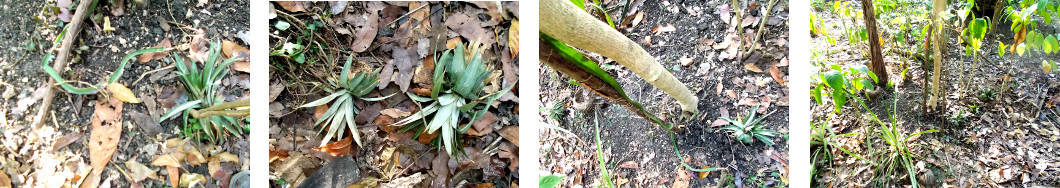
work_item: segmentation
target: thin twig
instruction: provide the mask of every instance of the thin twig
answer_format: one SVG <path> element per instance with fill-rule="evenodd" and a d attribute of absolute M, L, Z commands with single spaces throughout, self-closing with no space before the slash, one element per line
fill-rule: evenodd
<path fill-rule="evenodd" d="M 754 47 L 758 42 L 762 34 L 764 29 L 766 28 L 766 23 L 768 19 L 769 21 L 769 16 L 773 6 L 775 5 L 776 1 L 777 0 L 770 0 L 769 6 L 765 7 L 763 7 L 764 9 L 763 16 L 761 19 L 757 33 L 752 41 L 752 42 L 748 48 L 744 50 L 743 55 L 745 58 L 754 48 Z"/>
<path fill-rule="evenodd" d="M 52 65 L 56 72 L 63 72 L 66 67 L 67 61 L 70 55 L 70 50 L 79 34 L 85 18 L 92 3 L 90 2 L 81 2 L 78 6 L 67 29 L 65 36 L 62 40 L 62 44 L 58 48 L 58 54 Z M 46 87 L 44 93 L 44 97 L 38 112 L 33 121 L 34 127 L 39 128 L 44 125 L 45 114 L 49 111 L 54 98 L 55 92 L 54 87 Z M 47 86 L 51 86 L 56 84 L 56 80 L 48 78 Z"/>
<path fill-rule="evenodd" d="M 387 24 L 382 26 L 383 27 L 388 27 L 393 24 L 399 20 L 406 17 L 419 10 L 429 5 L 431 3 L 425 3 L 425 4 L 420 6 L 420 7 L 413 9 L 412 9 L 407 13 L 399 17 L 398 17 Z"/>
<path fill-rule="evenodd" d="M 175 67 L 174 65 L 170 65 L 165 67 L 149 71 L 142 74 L 138 77 L 138 79 L 131 83 L 133 84 L 130 85 L 135 85 L 145 77 L 146 75 L 160 71 L 170 69 Z M 178 56 L 177 58 L 179 58 Z"/>

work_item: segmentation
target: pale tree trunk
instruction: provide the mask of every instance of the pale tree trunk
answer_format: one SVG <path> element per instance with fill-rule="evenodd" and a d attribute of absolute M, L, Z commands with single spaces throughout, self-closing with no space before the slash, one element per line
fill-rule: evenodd
<path fill-rule="evenodd" d="M 677 100 L 683 110 L 690 113 L 698 113 L 697 105 L 699 100 L 688 88 L 661 65 L 649 54 L 636 43 L 604 23 L 597 20 L 587 13 L 579 9 L 567 0 L 541 0 L 540 5 L 540 31 L 570 46 L 597 53 L 614 60 L 632 71 L 644 80 L 663 91 Z"/>
<path fill-rule="evenodd" d="M 943 69 L 942 60 L 944 59 L 941 47 L 947 42 L 942 36 L 943 31 L 945 31 L 944 26 L 939 16 L 939 15 L 945 8 L 946 0 L 933 0 L 933 8 L 932 17 L 934 28 L 931 34 L 934 54 L 934 64 L 933 77 L 931 87 L 931 96 L 926 105 L 931 109 L 934 109 L 939 98 L 940 88 L 941 70 Z"/>
<path fill-rule="evenodd" d="M 886 70 L 886 67 L 883 61 L 883 56 L 881 50 L 881 44 L 879 40 L 879 35 L 877 29 L 876 20 L 874 12 L 874 7 L 871 0 L 861 0 L 863 12 L 866 28 L 867 28 L 870 48 L 870 53 L 871 57 L 869 66 L 872 72 L 877 75 L 879 82 L 876 83 L 877 86 L 885 86 L 889 80 L 889 76 Z"/>

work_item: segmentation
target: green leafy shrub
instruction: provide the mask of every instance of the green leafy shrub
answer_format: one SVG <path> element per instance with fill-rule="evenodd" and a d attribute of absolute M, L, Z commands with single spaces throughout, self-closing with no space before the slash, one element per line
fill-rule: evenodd
<path fill-rule="evenodd" d="M 337 140 L 341 140 L 345 131 L 344 127 L 348 127 L 351 132 L 351 136 L 358 146 L 362 146 L 362 142 L 354 118 L 360 112 L 354 104 L 355 100 L 372 101 L 377 101 L 385 99 L 393 95 L 374 98 L 364 98 L 362 97 L 374 90 L 378 83 L 377 72 L 365 73 L 358 73 L 350 79 L 349 74 L 349 69 L 354 58 L 351 56 L 345 63 L 338 79 L 330 82 L 333 87 L 338 88 L 330 93 L 332 94 L 312 102 L 304 104 L 299 108 L 305 108 L 318 106 L 333 102 L 326 112 L 313 125 L 322 125 L 320 132 L 327 131 L 323 140 L 327 141 L 334 137 Z M 328 142 L 322 142 L 321 146 L 325 145 Z"/>
<path fill-rule="evenodd" d="M 865 90 L 875 90 L 875 83 L 879 82 L 878 78 L 875 74 L 868 70 L 868 66 L 862 65 L 855 68 L 850 68 L 844 69 L 839 65 L 831 65 L 831 70 L 820 75 L 820 80 L 825 81 L 817 84 L 811 91 L 814 98 L 819 105 L 823 104 L 822 98 L 825 88 L 829 88 L 832 90 L 830 94 L 834 107 L 834 112 L 839 113 L 848 100 L 848 93 L 852 95 Z M 850 97 L 857 97 L 855 96 L 849 96 Z"/>

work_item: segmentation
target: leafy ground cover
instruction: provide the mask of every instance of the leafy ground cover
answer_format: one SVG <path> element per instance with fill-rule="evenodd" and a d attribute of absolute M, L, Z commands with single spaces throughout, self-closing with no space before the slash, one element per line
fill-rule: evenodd
<path fill-rule="evenodd" d="M 294 186 L 445 187 L 517 187 L 518 178 L 518 60 L 518 2 L 270 2 L 270 126 L 270 179 L 272 186 Z M 322 177 L 344 177 L 337 180 Z"/>

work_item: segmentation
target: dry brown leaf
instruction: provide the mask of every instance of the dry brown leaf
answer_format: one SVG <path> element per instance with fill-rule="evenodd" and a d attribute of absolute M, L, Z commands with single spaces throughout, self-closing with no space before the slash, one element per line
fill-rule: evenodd
<path fill-rule="evenodd" d="M 233 70 L 239 71 L 242 72 L 249 73 L 250 69 L 250 66 L 249 61 L 245 60 L 241 60 L 239 61 L 233 62 L 231 65 Z"/>
<path fill-rule="evenodd" d="M 191 34 L 192 38 L 188 45 L 189 57 L 196 62 L 205 62 L 207 58 L 207 50 L 208 52 L 207 43 L 208 43 L 205 37 L 205 30 L 200 28 L 201 29 L 196 29 L 196 33 L 192 35 Z"/>
<path fill-rule="evenodd" d="M 753 63 L 745 63 L 744 66 L 745 69 L 758 73 L 764 72 L 758 67 L 758 66 Z"/>
<path fill-rule="evenodd" d="M 716 85 L 716 95 L 721 96 L 722 90 L 723 92 L 723 87 L 722 82 L 718 82 Z"/>
<path fill-rule="evenodd" d="M 789 62 L 787 57 L 785 57 L 777 64 L 775 65 L 779 67 L 784 67 L 789 65 Z"/>
<path fill-rule="evenodd" d="M 177 167 L 167 166 L 166 168 L 167 170 L 171 185 L 174 186 L 175 186 L 179 185 L 180 181 L 179 180 L 179 168 Z"/>
<path fill-rule="evenodd" d="M 519 133 L 518 126 L 506 126 L 497 131 L 501 136 L 510 141 L 518 147 L 519 145 Z"/>
<path fill-rule="evenodd" d="M 492 124 L 499 120 L 499 118 L 491 112 L 487 112 L 482 117 L 476 120 L 473 124 L 473 128 L 478 132 L 483 133 L 479 135 L 489 134 L 488 133 L 488 131 L 492 131 Z"/>
<path fill-rule="evenodd" d="M 380 2 L 369 2 L 367 9 L 369 13 L 366 16 L 350 14 L 346 15 L 345 21 L 352 24 L 353 28 L 359 28 L 355 30 L 356 37 L 353 44 L 351 45 L 351 49 L 355 52 L 363 52 L 368 49 L 368 48 L 375 39 L 378 32 L 379 11 L 386 7 L 384 3 Z"/>
<path fill-rule="evenodd" d="M 683 65 L 683 66 L 687 66 L 691 65 L 694 61 L 693 62 L 694 58 L 685 56 L 680 58 L 679 59 L 679 63 Z"/>
<path fill-rule="evenodd" d="M 449 27 L 452 30 L 470 41 L 477 41 L 483 44 L 495 44 L 495 35 L 492 30 L 482 27 L 482 23 L 477 17 L 472 17 L 465 14 L 455 14 L 445 19 L 445 26 Z"/>
<path fill-rule="evenodd" d="M 298 1 L 277 1 L 276 3 L 278 4 L 284 9 L 291 12 L 305 12 L 307 11 L 302 4 L 304 2 Z"/>
<path fill-rule="evenodd" d="M 134 160 L 130 160 L 125 162 L 125 166 L 129 171 L 129 175 L 133 182 L 140 182 L 146 179 L 146 178 L 159 179 L 156 174 L 155 171 L 144 165 Z"/>
<path fill-rule="evenodd" d="M 120 83 L 115 82 L 108 85 L 105 89 L 110 93 L 112 97 L 123 102 L 132 103 L 140 103 L 140 101 L 131 90 L 124 85 Z"/>
<path fill-rule="evenodd" d="M 0 187 L 12 187 L 10 178 L 8 176 L 5 172 L 0 172 Z"/>
<path fill-rule="evenodd" d="M 352 154 L 354 147 L 352 143 L 352 137 L 348 137 L 341 140 L 331 143 L 325 145 L 320 147 L 314 148 L 313 150 L 324 152 L 336 157 L 344 156 Z"/>
<path fill-rule="evenodd" d="M 643 12 L 638 12 L 633 19 L 631 25 L 631 27 L 635 27 L 643 20 L 643 16 L 644 16 Z"/>
<path fill-rule="evenodd" d="M 665 32 L 672 32 L 676 31 L 676 29 L 671 23 L 667 23 L 667 24 L 668 25 L 655 27 L 652 31 L 655 34 L 653 35 L 658 35 Z"/>
<path fill-rule="evenodd" d="M 638 163 L 635 162 L 637 161 L 627 161 L 620 164 L 619 168 L 634 169 L 640 169 Z"/>
<path fill-rule="evenodd" d="M 236 155 L 226 152 L 222 152 L 224 153 L 217 154 L 211 157 L 217 157 L 220 161 L 221 162 L 233 162 L 238 163 L 239 161 L 238 155 L 237 157 Z"/>
<path fill-rule="evenodd" d="M 456 37 L 454 38 L 449 39 L 446 41 L 446 45 L 447 49 L 454 49 L 456 48 L 458 44 L 462 42 L 462 38 L 460 37 Z"/>
<path fill-rule="evenodd" d="M 203 184 L 206 181 L 204 176 L 200 174 L 194 173 L 186 173 L 180 175 L 180 184 L 179 182 L 180 187 L 190 187 L 191 183 L 199 182 L 199 184 Z"/>
<path fill-rule="evenodd" d="M 781 86 L 785 86 L 786 85 L 783 79 L 783 73 L 780 72 L 779 68 L 775 65 L 770 67 L 770 73 L 775 81 L 777 81 Z"/>
<path fill-rule="evenodd" d="M 745 99 L 741 99 L 739 103 L 736 105 L 743 105 L 752 106 L 759 105 L 760 103 L 754 99 L 752 98 L 743 98 Z"/>
<path fill-rule="evenodd" d="M 75 133 L 66 134 L 58 139 L 57 139 L 53 145 L 52 150 L 53 152 L 63 148 L 73 143 L 75 143 L 79 140 L 80 140 L 83 135 L 75 132 Z"/>
<path fill-rule="evenodd" d="M 734 99 L 738 97 L 737 93 L 734 92 L 736 91 L 730 90 L 725 90 L 726 94 L 727 97 L 732 98 Z"/>
<path fill-rule="evenodd" d="M 219 158 L 215 156 L 209 159 L 208 166 L 208 172 L 210 176 L 215 178 L 216 179 L 221 176 L 216 175 L 221 171 L 221 163 Z"/>
<path fill-rule="evenodd" d="M 399 131 L 399 130 L 404 127 L 400 126 L 394 125 L 395 122 L 397 122 L 397 118 L 390 117 L 389 115 L 382 115 L 375 117 L 377 118 L 373 120 L 373 125 L 375 125 L 379 126 L 380 130 L 382 130 L 389 133 L 395 133 Z"/>
<path fill-rule="evenodd" d="M 672 188 L 688 188 L 691 180 L 691 177 L 690 172 L 682 168 L 681 167 L 678 171 L 677 169 L 677 174 L 674 181 L 672 185 Z"/>
<path fill-rule="evenodd" d="M 386 115 L 391 117 L 394 118 L 401 118 L 409 116 L 413 113 L 409 112 L 406 112 L 399 109 L 393 108 L 388 108 L 390 109 L 385 109 L 380 111 L 380 114 Z"/>
<path fill-rule="evenodd" d="M 269 161 L 270 163 L 276 160 L 283 160 L 290 156 L 289 152 L 281 150 L 270 150 L 269 153 Z"/>
<path fill-rule="evenodd" d="M 122 129 L 121 114 L 123 103 L 113 98 L 108 101 L 97 101 L 94 114 L 91 122 L 92 128 L 89 141 L 89 148 L 92 173 L 87 177 L 89 182 L 88 187 L 94 187 L 98 185 L 104 168 L 109 162 L 115 151 L 121 136 Z"/>
<path fill-rule="evenodd" d="M 329 108 L 329 105 L 327 104 L 324 104 L 314 107 L 314 120 L 318 120 L 326 113 Z"/>
<path fill-rule="evenodd" d="M 432 133 L 422 132 L 417 140 L 418 141 L 422 144 L 431 144 L 432 141 L 440 135 L 440 131 L 436 131 Z"/>
<path fill-rule="evenodd" d="M 730 122 L 724 119 L 718 118 L 718 119 L 712 122 L 710 126 L 710 127 L 715 128 L 713 127 L 718 127 L 728 125 L 730 124 Z"/>
<path fill-rule="evenodd" d="M 153 52 L 149 53 L 145 53 L 137 57 L 137 61 L 141 63 L 145 63 L 152 60 L 159 60 L 168 56 L 168 52 Z M 167 38 L 165 38 L 153 47 L 158 47 L 171 48 L 172 46 L 171 41 Z"/>
<path fill-rule="evenodd" d="M 181 167 L 180 163 L 177 157 L 176 157 L 172 154 L 166 154 L 156 157 L 156 159 L 151 163 L 153 166 L 168 167 Z"/>
<path fill-rule="evenodd" d="M 510 51 L 514 56 L 518 56 L 519 54 L 519 23 L 518 19 L 513 19 L 509 27 L 508 46 L 510 50 Z"/>

